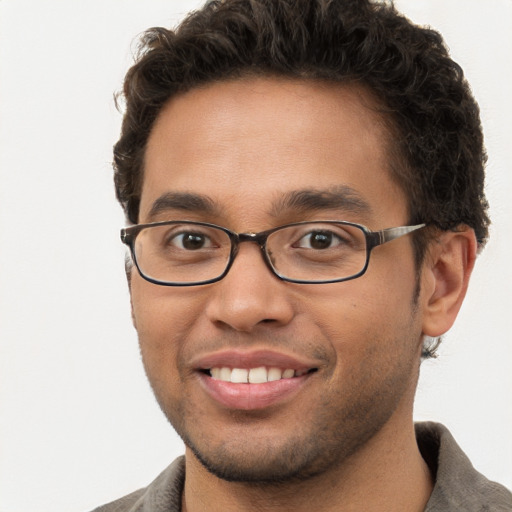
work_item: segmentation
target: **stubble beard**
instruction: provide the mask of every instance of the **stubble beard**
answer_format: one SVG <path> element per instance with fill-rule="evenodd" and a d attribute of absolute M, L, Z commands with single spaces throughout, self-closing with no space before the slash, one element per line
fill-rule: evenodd
<path fill-rule="evenodd" d="M 271 443 L 254 445 L 248 450 L 248 440 L 238 443 L 227 443 L 213 449 L 200 449 L 190 437 L 180 434 L 186 445 L 206 469 L 215 476 L 227 481 L 253 484 L 277 486 L 302 482 L 314 478 L 342 465 L 370 439 L 380 430 L 381 424 L 365 423 L 365 431 L 345 428 L 343 432 L 337 432 L 321 426 L 320 422 L 310 427 L 314 434 L 304 435 L 292 435 L 279 445 Z"/>
<path fill-rule="evenodd" d="M 155 395 L 164 413 L 185 444 L 208 472 L 223 480 L 258 485 L 275 486 L 308 480 L 346 465 L 348 460 L 374 437 L 388 421 L 410 388 L 412 366 L 409 362 L 396 368 L 386 379 L 375 381 L 375 375 L 369 372 L 351 388 L 351 393 L 357 393 L 351 400 L 343 396 L 348 390 L 340 390 L 337 395 L 319 399 L 314 411 L 306 412 L 303 418 L 297 418 L 297 428 L 292 429 L 285 439 L 274 439 L 270 436 L 257 439 L 246 436 L 225 439 L 218 443 L 209 438 L 207 429 L 200 428 L 208 420 L 187 409 L 187 396 L 178 404 L 165 404 L 164 395 L 154 388 Z M 261 423 L 261 429 L 265 429 L 265 419 L 254 412 L 235 411 L 230 418 L 237 422 L 241 430 L 244 424 Z M 371 386 L 365 393 L 357 395 L 359 389 Z"/>

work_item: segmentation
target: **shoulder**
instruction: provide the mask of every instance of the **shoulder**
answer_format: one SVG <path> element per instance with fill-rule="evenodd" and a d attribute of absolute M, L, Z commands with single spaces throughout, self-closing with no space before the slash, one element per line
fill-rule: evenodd
<path fill-rule="evenodd" d="M 431 422 L 416 424 L 416 437 L 421 454 L 429 466 L 436 482 L 425 512 L 436 512 L 456 510 L 463 510 L 469 512 L 479 512 L 488 511 L 503 512 L 512 510 L 512 494 L 503 486 L 486 478 L 475 469 L 468 458 L 459 446 L 447 428 L 440 424 Z"/>
<path fill-rule="evenodd" d="M 135 507 L 137 502 L 144 494 L 147 489 L 140 489 L 130 494 L 105 505 L 96 508 L 91 512 L 124 512 L 135 511 L 139 509 Z"/>
<path fill-rule="evenodd" d="M 105 505 L 96 508 L 91 512 L 179 512 L 181 508 L 181 498 L 185 475 L 185 468 L 184 457 L 179 457 L 158 476 L 148 487 L 140 489 L 130 494 Z"/>

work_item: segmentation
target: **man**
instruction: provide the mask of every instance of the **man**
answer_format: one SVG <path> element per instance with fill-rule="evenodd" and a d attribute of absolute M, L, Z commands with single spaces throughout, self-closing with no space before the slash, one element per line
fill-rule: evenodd
<path fill-rule="evenodd" d="M 186 444 L 186 455 L 172 464 L 148 487 L 97 510 L 105 511 L 358 510 L 370 511 L 511 510 L 512 494 L 476 472 L 446 429 L 439 424 L 413 424 L 412 411 L 421 357 L 432 356 L 439 339 L 453 324 L 465 295 L 477 250 L 485 245 L 489 223 L 483 187 L 485 155 L 477 106 L 459 67 L 450 59 L 438 33 L 412 25 L 389 5 L 361 0 L 228 0 L 210 3 L 187 18 L 176 31 L 155 28 L 145 34 L 139 59 L 127 74 L 124 90 L 126 108 L 121 137 L 115 148 L 116 192 L 131 225 L 121 233 L 132 254 L 127 266 L 133 316 L 146 372 L 162 410 Z"/>

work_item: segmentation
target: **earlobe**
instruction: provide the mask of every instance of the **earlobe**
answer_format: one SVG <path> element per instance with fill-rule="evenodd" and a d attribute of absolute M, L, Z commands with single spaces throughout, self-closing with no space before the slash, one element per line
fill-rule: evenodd
<path fill-rule="evenodd" d="M 450 329 L 454 322 L 464 299 L 476 258 L 477 245 L 474 231 L 466 226 L 460 226 L 457 231 L 442 232 L 432 243 L 424 265 L 423 286 L 424 295 L 423 300 L 423 334 L 432 337 L 440 336 Z"/>

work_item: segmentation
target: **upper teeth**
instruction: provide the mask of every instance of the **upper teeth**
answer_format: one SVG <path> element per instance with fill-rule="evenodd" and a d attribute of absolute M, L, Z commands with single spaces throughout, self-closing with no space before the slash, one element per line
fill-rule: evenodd
<path fill-rule="evenodd" d="M 248 369 L 223 367 L 216 367 L 210 369 L 211 376 L 215 379 L 221 380 L 226 382 L 239 383 L 250 383 L 255 384 L 268 382 L 300 376 L 308 372 L 306 371 L 296 371 L 292 369 L 287 369 L 283 370 L 279 368 L 272 367 L 267 369 L 266 367 L 260 367 Z"/>

